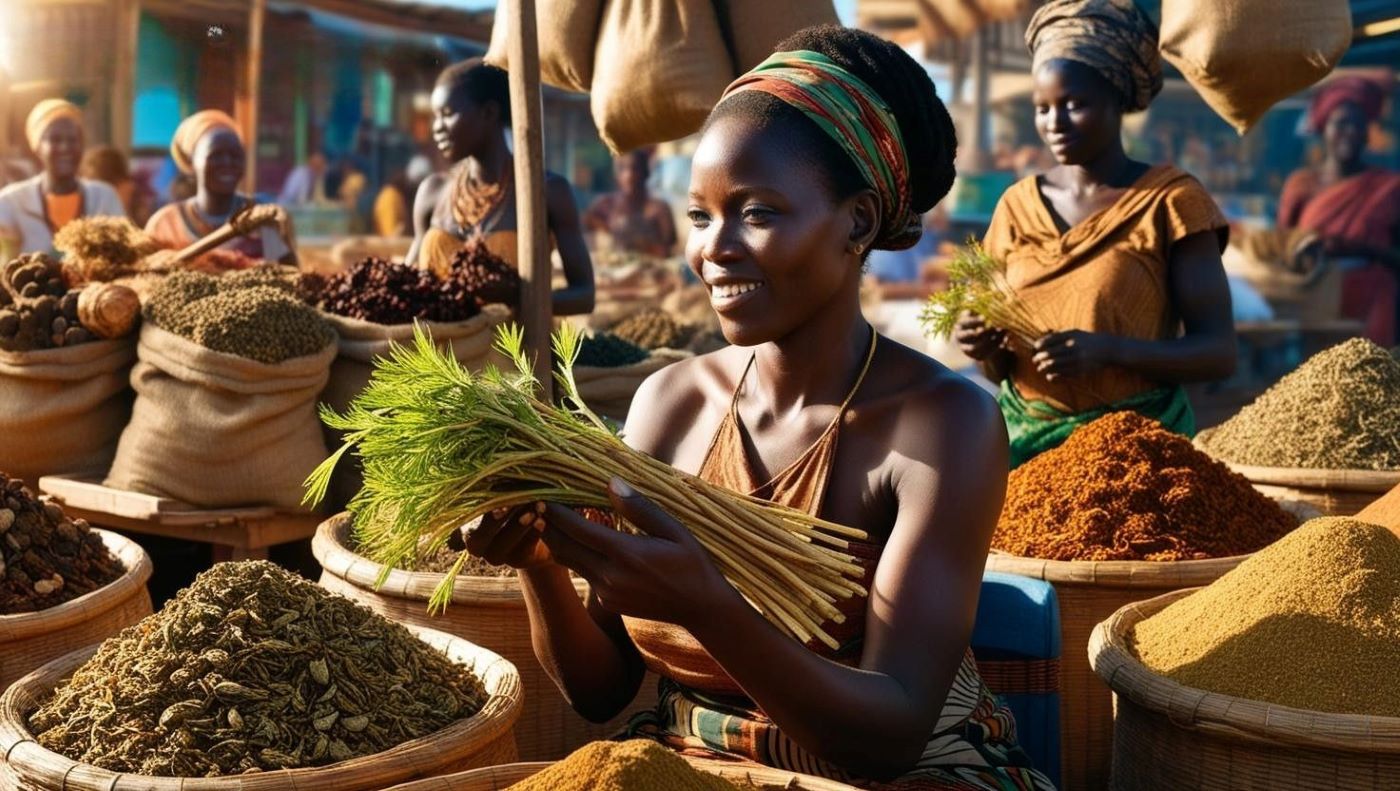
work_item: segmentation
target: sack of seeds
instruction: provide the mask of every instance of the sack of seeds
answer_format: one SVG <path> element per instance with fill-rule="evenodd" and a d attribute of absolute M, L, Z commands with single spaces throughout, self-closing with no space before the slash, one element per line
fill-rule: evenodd
<path fill-rule="evenodd" d="M 580 395 L 588 406 L 596 413 L 618 421 L 625 421 L 636 391 L 649 376 L 671 364 L 693 356 L 691 352 L 672 349 L 660 349 L 651 353 L 639 362 L 613 367 L 575 365 L 573 371 Z"/>
<path fill-rule="evenodd" d="M 132 408 L 127 376 L 136 357 L 134 338 L 98 341 L 57 348 L 23 352 L 0 351 L 0 469 L 35 486 L 40 476 L 51 474 L 101 472 L 107 468 Z"/>
<path fill-rule="evenodd" d="M 136 396 L 131 421 L 123 433 L 106 484 L 115 488 L 164 496 L 205 508 L 264 505 L 293 510 L 301 508 L 302 482 L 327 454 L 316 411 L 317 398 L 324 389 L 337 348 L 333 340 L 316 352 L 270 364 L 211 349 L 148 323 L 141 328 L 137 363 L 130 377 Z"/>

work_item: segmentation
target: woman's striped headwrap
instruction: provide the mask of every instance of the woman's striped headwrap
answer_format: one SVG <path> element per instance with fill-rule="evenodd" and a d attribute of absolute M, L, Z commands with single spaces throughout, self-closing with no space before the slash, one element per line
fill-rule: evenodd
<path fill-rule="evenodd" d="M 873 247 L 898 251 L 914 246 L 922 232 L 919 215 L 912 210 L 909 161 L 897 120 L 892 111 L 872 87 L 821 53 L 801 50 L 778 52 L 730 84 L 721 100 L 741 91 L 755 90 L 767 93 L 802 112 L 846 152 L 866 182 L 874 189 L 881 201 L 880 230 Z"/>

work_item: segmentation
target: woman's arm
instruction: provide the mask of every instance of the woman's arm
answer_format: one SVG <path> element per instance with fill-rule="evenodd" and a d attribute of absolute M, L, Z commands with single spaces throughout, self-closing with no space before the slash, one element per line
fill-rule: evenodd
<path fill-rule="evenodd" d="M 1212 230 L 1189 235 L 1171 246 L 1168 281 L 1173 307 L 1184 327 L 1181 336 L 1164 340 L 1142 340 L 1076 330 L 1052 333 L 1037 341 L 1032 363 L 1051 380 L 1087 375 L 1107 366 L 1117 366 L 1163 382 L 1174 383 L 1221 380 L 1233 374 L 1236 362 L 1236 341 L 1228 281 L 1220 257 L 1219 236 Z"/>
<path fill-rule="evenodd" d="M 553 291 L 553 307 L 555 315 L 585 315 L 593 312 L 595 300 L 595 288 L 593 266 L 581 229 L 579 215 L 569 183 L 561 177 L 551 174 L 546 179 L 546 203 L 549 228 L 554 237 L 562 261 L 567 287 Z"/>
<path fill-rule="evenodd" d="M 444 174 L 434 174 L 429 176 L 420 184 L 415 197 L 412 216 L 414 239 L 405 257 L 405 263 L 410 266 L 416 266 L 425 234 L 431 224 L 431 218 L 445 180 Z"/>
<path fill-rule="evenodd" d="M 782 731 L 812 754 L 862 776 L 880 779 L 901 775 L 918 760 L 935 726 L 970 639 L 986 551 L 1002 504 L 1007 466 L 1005 429 L 994 402 L 968 382 L 949 378 L 909 400 L 890 435 L 895 438 L 890 457 L 903 459 L 890 474 L 899 509 L 870 592 L 861 666 L 847 667 L 817 655 L 777 630 L 739 596 L 684 527 L 618 481 L 610 493 L 616 510 L 648 535 L 632 536 L 593 524 L 569 511 L 551 505 L 544 539 L 557 559 L 589 579 L 603 608 L 622 614 L 674 623 L 687 628 Z"/>

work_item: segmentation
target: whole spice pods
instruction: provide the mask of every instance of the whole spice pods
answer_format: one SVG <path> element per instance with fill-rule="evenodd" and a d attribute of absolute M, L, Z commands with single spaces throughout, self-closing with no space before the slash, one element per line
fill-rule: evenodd
<path fill-rule="evenodd" d="M 1400 361 L 1383 348 L 1364 338 L 1354 338 L 1314 355 L 1229 420 L 1200 438 L 1202 446 L 1216 457 L 1241 465 L 1326 469 L 1400 470 L 1400 367 Z"/>
<path fill-rule="evenodd" d="M 99 588 L 117 579 L 124 572 L 121 564 L 84 520 L 67 518 L 59 504 L 35 497 L 19 480 L 0 473 L 0 616 L 38 611 L 62 604 Z"/>
<path fill-rule="evenodd" d="M 1133 560 L 1166 561 L 1229 557 L 1259 550 L 1296 527 L 1296 519 L 1270 499 L 1256 491 L 1245 478 L 1194 447 L 1189 440 L 1134 412 L 1120 412 L 1107 415 L 1077 429 L 1064 444 L 1041 455 L 1011 472 L 1004 508 L 992 539 L 992 548 L 1018 556 L 1055 560 Z"/>
<path fill-rule="evenodd" d="M 1400 717 L 1400 676 L 1395 673 L 1395 657 L 1400 654 L 1400 536 L 1384 528 L 1350 519 L 1333 517 L 1314 519 L 1250 558 L 1212 584 L 1173 603 L 1133 627 L 1133 648 L 1145 666 L 1186 686 L 1217 693 L 1301 709 L 1333 713 Z"/>
<path fill-rule="evenodd" d="M 479 679 L 417 639 L 402 626 L 263 560 L 217 564 L 153 615 L 104 643 L 29 719 L 40 745 L 73 759 L 114 771 L 158 776 L 201 777 L 323 765 L 382 752 L 479 712 L 487 697 Z"/>
<path fill-rule="evenodd" d="M 479 305 L 494 304 L 504 304 L 513 308 L 518 306 L 521 282 L 517 269 L 489 250 L 481 238 L 474 238 L 467 241 L 454 256 L 444 279 L 461 285 L 467 292 L 473 295 Z"/>
<path fill-rule="evenodd" d="M 329 277 L 314 275 L 302 276 L 301 291 L 308 302 L 331 314 L 387 325 L 407 324 L 417 320 L 444 322 L 466 321 L 480 314 L 476 296 L 468 287 L 465 278 L 439 278 L 428 270 L 368 257 L 356 263 L 350 269 Z"/>
<path fill-rule="evenodd" d="M 864 533 L 765 501 L 729 492 L 627 447 L 580 399 L 572 368 L 578 356 L 580 337 L 572 325 L 564 325 L 554 336 L 557 375 L 567 409 L 540 401 L 520 328 L 501 328 L 499 350 L 516 363 L 517 371 L 505 373 L 491 367 L 476 375 L 437 349 L 426 332 L 416 331 L 414 343 L 379 361 L 369 383 L 342 416 L 323 409 L 323 418 L 332 429 L 345 432 L 348 441 L 307 480 L 308 502 L 322 501 L 339 459 L 353 449 L 363 463 L 365 486 L 349 505 L 361 544 L 373 560 L 392 568 L 419 554 L 422 538 L 430 550 L 444 545 L 460 526 L 493 510 L 547 500 L 570 506 L 610 507 L 606 488 L 614 475 L 626 479 L 691 530 L 732 584 L 777 627 L 805 643 L 815 639 L 837 647 L 821 624 L 844 619 L 834 602 L 866 593 L 859 581 L 864 572 L 845 549 Z M 431 604 L 439 608 L 449 603 L 460 562 L 437 587 Z"/>
<path fill-rule="evenodd" d="M 12 260 L 0 268 L 0 349 L 20 352 L 40 350 L 73 345 L 91 340 L 93 335 L 81 326 L 78 307 L 79 293 L 68 291 L 59 262 L 44 254 L 27 254 Z"/>

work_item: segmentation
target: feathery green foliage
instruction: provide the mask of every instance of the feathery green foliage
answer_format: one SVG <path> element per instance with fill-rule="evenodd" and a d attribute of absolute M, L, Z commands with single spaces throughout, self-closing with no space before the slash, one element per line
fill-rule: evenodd
<path fill-rule="evenodd" d="M 496 348 L 514 362 L 514 370 L 470 372 L 436 346 L 423 328 L 417 328 L 411 344 L 394 347 L 387 358 L 379 360 L 368 384 L 342 415 L 323 407 L 321 414 L 327 425 L 345 433 L 346 442 L 308 477 L 306 501 L 318 504 L 325 496 L 333 470 L 350 451 L 362 461 L 364 486 L 349 505 L 360 547 L 389 571 L 420 552 L 437 550 L 464 524 L 495 509 L 548 501 L 570 506 L 608 507 L 607 486 L 618 475 L 688 526 L 725 575 L 768 619 L 803 642 L 815 638 L 836 646 L 820 625 L 829 619 L 841 620 L 833 602 L 866 592 L 859 582 L 863 571 L 845 551 L 849 538 L 863 538 L 865 534 L 782 506 L 724 490 L 629 448 L 580 398 L 572 369 L 582 339 L 578 330 L 566 324 L 552 337 L 562 407 L 541 401 L 520 327 L 501 327 Z M 465 557 L 444 578 L 431 600 L 433 609 L 445 607 Z"/>
<path fill-rule="evenodd" d="M 1007 331 L 1016 340 L 1028 346 L 1048 333 L 1037 318 L 1019 301 L 1016 291 L 1007 280 L 1005 263 L 993 257 L 977 240 L 971 239 L 955 255 L 948 267 L 949 287 L 930 296 L 920 318 L 927 334 L 946 339 L 951 336 L 962 312 L 980 314 L 990 325 Z"/>

